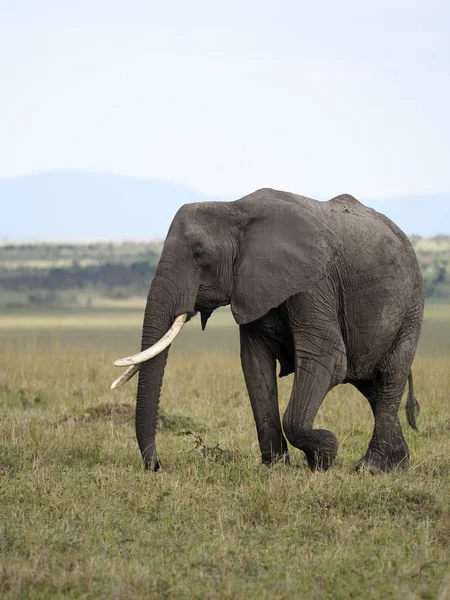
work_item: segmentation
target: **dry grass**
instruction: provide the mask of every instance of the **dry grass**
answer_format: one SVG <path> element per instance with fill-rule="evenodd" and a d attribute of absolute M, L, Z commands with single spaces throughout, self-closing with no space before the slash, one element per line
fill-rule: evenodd
<path fill-rule="evenodd" d="M 333 429 L 341 442 L 335 466 L 327 473 L 310 473 L 300 452 L 292 451 L 292 466 L 261 467 L 253 420 L 240 369 L 235 328 L 211 327 L 203 336 L 193 324 L 174 345 L 163 390 L 161 426 L 157 437 L 164 473 L 155 475 L 142 470 L 133 428 L 134 382 L 114 393 L 108 387 L 117 374 L 111 361 L 135 349 L 141 319 L 133 321 L 131 329 L 107 327 L 46 330 L 42 321 L 31 329 L 12 323 L 2 333 L 0 388 L 0 589 L 2 598 L 313 598 L 449 598 L 450 492 L 450 353 L 447 348 L 450 331 L 450 318 L 429 319 L 415 368 L 416 389 L 422 405 L 419 434 L 404 426 L 413 461 L 408 471 L 375 476 L 354 473 L 353 465 L 366 449 L 372 425 L 368 404 L 351 386 L 340 386 L 326 399 L 316 423 Z M 280 380 L 283 406 L 288 398 L 291 378 Z"/>

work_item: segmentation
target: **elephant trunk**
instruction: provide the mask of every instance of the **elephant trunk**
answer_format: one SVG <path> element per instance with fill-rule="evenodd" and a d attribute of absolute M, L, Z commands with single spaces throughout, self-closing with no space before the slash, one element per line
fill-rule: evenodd
<path fill-rule="evenodd" d="M 164 337 L 173 325 L 176 318 L 185 313 L 189 315 L 195 314 L 194 307 L 196 294 L 191 283 L 180 287 L 179 269 L 170 261 L 166 261 L 163 253 L 149 292 L 143 321 L 141 351 L 146 350 Z M 136 435 L 145 468 L 155 471 L 159 470 L 160 464 L 156 449 L 155 438 L 159 402 L 164 373 L 170 345 L 157 355 L 140 365 L 136 410 Z"/>
<path fill-rule="evenodd" d="M 168 348 L 151 360 L 142 364 L 139 371 L 135 424 L 137 440 L 144 463 L 145 468 L 155 471 L 159 470 L 160 466 L 155 443 L 155 437 L 160 393 L 169 350 Z M 170 319 L 161 320 L 160 327 L 150 324 L 151 316 L 146 312 L 144 320 L 142 339 L 142 349 L 145 349 L 157 341 L 168 327 Z M 163 327 L 165 322 L 167 326 Z"/>

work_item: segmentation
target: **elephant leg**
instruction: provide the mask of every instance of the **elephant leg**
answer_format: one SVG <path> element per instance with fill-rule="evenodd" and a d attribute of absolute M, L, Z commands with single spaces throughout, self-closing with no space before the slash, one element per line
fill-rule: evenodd
<path fill-rule="evenodd" d="M 360 382 L 354 385 L 369 401 L 374 417 L 374 428 L 372 437 L 365 455 L 356 465 L 357 470 L 365 469 L 387 471 L 397 467 L 406 467 L 409 462 L 409 450 L 402 431 L 398 416 L 403 391 L 406 384 L 407 376 L 400 382 L 394 382 L 389 375 L 383 374 L 374 382 Z"/>
<path fill-rule="evenodd" d="M 355 382 L 355 386 L 369 401 L 374 417 L 374 431 L 366 454 L 356 465 L 357 470 L 367 467 L 387 471 L 397 467 L 406 467 L 409 462 L 409 449 L 405 440 L 399 420 L 398 415 L 403 393 L 407 383 L 418 342 L 420 328 L 416 326 L 419 309 L 413 308 L 407 316 L 403 325 L 397 336 L 397 340 L 390 354 L 379 366 L 371 381 Z"/>
<path fill-rule="evenodd" d="M 313 470 L 323 469 L 327 470 L 331 465 L 337 453 L 338 442 L 334 433 L 328 430 L 312 428 L 315 417 L 331 385 L 330 371 L 324 363 L 314 359 L 302 358 L 297 364 L 294 378 L 294 382 L 290 400 L 283 418 L 283 426 L 287 439 L 292 445 L 305 453 L 309 466 Z"/>
<path fill-rule="evenodd" d="M 288 307 L 295 352 L 295 370 L 294 381 L 290 400 L 283 418 L 283 426 L 286 437 L 291 444 L 305 453 L 309 465 L 312 470 L 321 469 L 328 470 L 337 454 L 338 442 L 334 432 L 324 429 L 313 429 L 313 422 L 326 395 L 330 389 L 345 379 L 347 368 L 347 361 L 345 347 L 339 325 L 332 315 L 333 311 L 326 299 L 330 296 L 325 293 L 317 296 L 301 295 Z"/>
<path fill-rule="evenodd" d="M 263 464 L 269 464 L 281 460 L 285 462 L 289 462 L 287 444 L 282 431 L 279 411 L 276 375 L 276 359 L 262 337 L 252 330 L 252 326 L 240 326 L 241 361 L 243 372 L 254 416 Z"/>

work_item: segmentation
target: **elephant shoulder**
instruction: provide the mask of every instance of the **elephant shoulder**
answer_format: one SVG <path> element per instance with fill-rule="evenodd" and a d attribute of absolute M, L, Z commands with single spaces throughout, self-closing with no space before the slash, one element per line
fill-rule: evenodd
<path fill-rule="evenodd" d="M 306 202 L 307 203 L 313 200 L 310 198 L 289 192 L 267 187 L 268 188 L 261 188 L 249 194 L 240 200 L 253 201 L 282 201 L 298 203 Z"/>
<path fill-rule="evenodd" d="M 353 213 L 362 211 L 367 210 L 367 207 L 359 201 L 353 196 L 349 194 L 341 194 L 331 199 L 326 203 L 333 212 Z"/>
<path fill-rule="evenodd" d="M 323 204 L 315 199 L 293 193 L 271 188 L 261 188 L 236 201 L 237 204 L 254 209 L 261 210 L 266 209 L 270 211 L 284 207 L 289 210 L 292 206 L 300 208 L 300 210 L 315 214 L 317 211 L 317 205 Z"/>
<path fill-rule="evenodd" d="M 369 219 L 369 222 L 377 222 L 384 227 L 385 235 L 393 235 L 409 245 L 409 239 L 403 231 L 390 219 L 385 215 L 362 203 L 352 196 L 348 194 L 342 194 L 328 201 L 329 206 L 333 212 L 349 213 L 358 218 Z"/>

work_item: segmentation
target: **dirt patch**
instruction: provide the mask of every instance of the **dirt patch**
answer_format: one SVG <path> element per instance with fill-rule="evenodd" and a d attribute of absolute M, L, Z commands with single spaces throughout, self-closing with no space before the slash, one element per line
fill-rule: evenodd
<path fill-rule="evenodd" d="M 135 409 L 133 405 L 124 403 L 116 404 L 103 403 L 87 408 L 83 413 L 76 415 L 71 415 L 60 420 L 59 424 L 69 425 L 77 423 L 88 423 L 103 420 L 111 420 L 117 424 L 122 424 L 131 421 L 134 416 Z"/>
<path fill-rule="evenodd" d="M 157 427 L 159 430 L 166 431 L 181 432 L 187 430 L 193 430 L 201 432 L 205 431 L 205 427 L 188 416 L 179 414 L 168 414 L 163 411 L 159 411 L 158 418 L 158 423 Z"/>
<path fill-rule="evenodd" d="M 87 408 L 83 413 L 76 415 L 72 415 L 61 420 L 59 424 L 69 425 L 77 423 L 89 423 L 104 420 L 110 420 L 117 424 L 122 424 L 134 421 L 135 411 L 135 405 L 126 403 L 115 404 L 103 403 Z M 157 426 L 158 430 L 178 432 L 188 429 L 192 429 L 200 432 L 205 431 L 205 427 L 196 422 L 188 416 L 177 414 L 168 414 L 163 411 L 159 411 Z"/>

